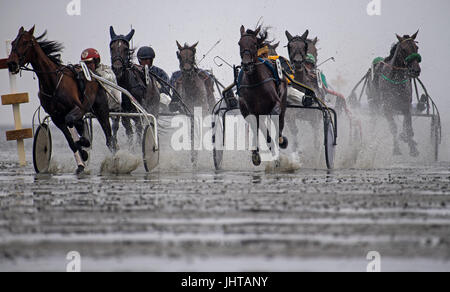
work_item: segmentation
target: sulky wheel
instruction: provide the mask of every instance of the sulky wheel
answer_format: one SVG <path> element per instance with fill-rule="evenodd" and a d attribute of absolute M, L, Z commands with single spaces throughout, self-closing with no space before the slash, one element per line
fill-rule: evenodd
<path fill-rule="evenodd" d="M 48 124 L 41 124 L 37 129 L 35 133 L 33 144 L 33 163 L 36 173 L 44 173 L 48 172 L 50 164 L 52 153 L 52 139 L 50 130 Z"/>
<path fill-rule="evenodd" d="M 441 134 L 441 128 L 439 123 L 439 119 L 435 116 L 432 117 L 431 130 L 431 140 L 434 158 L 435 162 L 439 161 L 439 150 Z"/>
<path fill-rule="evenodd" d="M 220 115 L 216 115 L 213 122 L 212 127 L 213 133 L 212 137 L 213 149 L 213 155 L 214 163 L 216 170 L 221 170 L 223 161 L 224 139 L 224 135 L 223 120 L 224 119 L 220 118 Z"/>
<path fill-rule="evenodd" d="M 326 114 L 324 120 L 324 125 L 325 147 L 325 154 L 326 162 L 328 169 L 333 169 L 334 167 L 335 158 L 336 142 L 336 138 L 335 131 L 332 121 L 331 123 L 331 119 L 328 114 Z"/>
<path fill-rule="evenodd" d="M 159 154 L 158 145 L 156 145 L 155 135 L 154 133 L 153 126 L 147 126 L 145 129 L 142 143 L 143 159 L 145 170 L 148 172 L 150 172 L 158 166 L 159 162 Z"/>

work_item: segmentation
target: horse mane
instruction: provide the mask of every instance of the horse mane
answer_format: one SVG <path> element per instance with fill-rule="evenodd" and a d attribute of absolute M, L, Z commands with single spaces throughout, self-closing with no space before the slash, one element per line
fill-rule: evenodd
<path fill-rule="evenodd" d="M 60 43 L 55 41 L 51 41 L 44 39 L 47 33 L 47 31 L 45 31 L 41 36 L 37 37 L 36 36 L 36 41 L 43 51 L 48 58 L 57 65 L 59 66 L 63 65 L 61 58 L 61 53 L 64 48 L 64 46 Z"/>
<path fill-rule="evenodd" d="M 384 60 L 387 62 L 393 61 L 391 60 L 393 59 L 398 46 L 400 43 L 401 42 L 396 42 L 398 43 L 395 43 L 392 47 L 390 51 L 390 55 Z M 408 35 L 404 35 L 403 37 L 404 39 L 408 39 L 412 37 Z"/>
<path fill-rule="evenodd" d="M 266 45 L 270 45 L 275 41 L 273 40 L 268 40 L 269 33 L 270 27 L 262 27 L 262 25 L 259 25 L 255 31 L 251 30 L 252 29 L 247 29 L 246 34 L 252 35 L 256 36 L 258 45 L 258 48 L 264 47 Z M 257 34 L 256 35 L 256 30 L 260 29 L 259 30 L 261 31 Z"/>

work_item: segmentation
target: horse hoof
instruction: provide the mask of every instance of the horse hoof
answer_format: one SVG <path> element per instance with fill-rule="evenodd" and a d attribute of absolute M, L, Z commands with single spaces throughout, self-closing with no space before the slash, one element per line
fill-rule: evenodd
<path fill-rule="evenodd" d="M 91 144 L 89 140 L 84 137 L 81 137 L 79 141 L 76 142 L 78 148 L 81 149 L 81 147 L 88 148 L 92 147 L 91 146 Z"/>
<path fill-rule="evenodd" d="M 287 149 L 289 143 L 287 138 L 285 137 L 280 137 L 280 144 L 279 144 L 281 149 Z"/>
<path fill-rule="evenodd" d="M 259 153 L 255 152 L 252 155 L 252 161 L 254 165 L 254 166 L 258 167 L 256 166 L 260 166 L 262 161 L 261 162 L 261 157 Z"/>
<path fill-rule="evenodd" d="M 80 155 L 83 161 L 85 162 L 89 160 L 89 154 L 84 150 L 80 150 L 79 153 L 80 151 Z"/>
<path fill-rule="evenodd" d="M 77 169 L 76 174 L 79 175 L 83 173 L 84 173 L 85 167 L 81 165 L 79 165 Z"/>

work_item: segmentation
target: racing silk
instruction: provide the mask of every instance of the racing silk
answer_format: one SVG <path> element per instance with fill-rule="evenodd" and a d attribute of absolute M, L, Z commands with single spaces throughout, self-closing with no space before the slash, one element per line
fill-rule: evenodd
<path fill-rule="evenodd" d="M 121 105 L 122 101 L 121 94 L 120 92 L 108 86 L 103 86 L 107 93 L 107 95 L 109 110 L 113 112 L 120 112 L 121 110 Z M 115 84 L 117 84 L 116 76 L 110 67 L 106 65 L 102 64 L 100 64 L 98 68 L 96 70 L 96 74 Z"/>
<path fill-rule="evenodd" d="M 167 73 L 162 69 L 156 66 L 151 66 L 153 67 L 149 68 L 150 72 L 154 74 L 166 82 L 169 83 L 169 77 Z M 161 90 L 160 88 L 161 93 L 163 93 L 167 95 L 170 95 L 170 89 L 165 85 L 158 82 L 161 86 Z"/>
<path fill-rule="evenodd" d="M 290 64 L 289 60 L 284 57 L 276 55 L 272 56 L 269 56 L 268 58 L 273 61 L 280 60 L 281 65 L 283 70 L 292 78 L 290 79 L 294 79 L 295 75 L 294 76 L 294 71 Z M 290 82 L 291 81 L 287 80 L 288 84 L 290 84 Z"/>

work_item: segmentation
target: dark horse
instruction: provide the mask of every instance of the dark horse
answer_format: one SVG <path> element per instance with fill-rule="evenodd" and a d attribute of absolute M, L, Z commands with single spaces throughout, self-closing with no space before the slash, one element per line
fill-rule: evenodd
<path fill-rule="evenodd" d="M 288 40 L 288 46 L 289 58 L 294 70 L 294 79 L 300 83 L 312 88 L 318 97 L 324 97 L 321 93 L 318 83 L 316 71 L 314 65 L 307 64 L 305 61 L 309 53 L 317 60 L 318 52 L 316 45 L 319 39 L 315 38 L 314 40 L 308 39 L 309 31 L 308 30 L 301 36 L 293 36 L 286 30 L 286 36 Z M 314 111 L 302 111 L 301 116 L 302 120 L 308 121 L 311 125 L 315 134 L 314 135 L 314 146 L 319 147 L 319 142 L 318 135 L 320 127 L 320 122 L 321 116 Z M 295 137 L 299 133 L 295 122 L 297 114 L 290 114 L 289 119 L 294 121 L 291 121 L 293 126 L 291 129 Z M 301 91 L 304 91 L 304 89 L 293 84 L 293 87 Z"/>
<path fill-rule="evenodd" d="M 39 37 L 34 38 L 34 27 L 28 32 L 22 27 L 12 45 L 12 51 L 8 61 L 9 72 L 16 74 L 23 69 L 35 72 L 39 80 L 39 96 L 41 105 L 50 116 L 54 124 L 61 130 L 68 142 L 70 147 L 74 154 L 78 166 L 77 173 L 82 173 L 85 168 L 84 161 L 88 161 L 88 154 L 81 147 L 90 147 L 90 141 L 84 137 L 80 138 L 73 128 L 75 127 L 81 136 L 84 131 L 83 116 L 90 111 L 96 116 L 105 134 L 108 148 L 114 153 L 116 146 L 116 142 L 112 137 L 107 98 L 104 89 L 96 82 L 85 82 L 82 91 L 76 77 L 78 73 L 76 67 L 63 65 L 58 54 L 63 48 L 60 43 L 43 40 L 45 33 Z M 27 69 L 26 64 L 31 64 L 32 69 Z"/>
<path fill-rule="evenodd" d="M 180 65 L 180 71 L 174 73 L 171 79 L 176 90 L 180 93 L 182 98 L 190 112 L 194 114 L 194 108 L 201 108 L 203 114 L 209 114 L 212 110 L 216 102 L 214 96 L 214 77 L 205 71 L 198 68 L 195 60 L 197 43 L 191 46 L 187 45 L 181 46 L 178 41 L 176 43 L 178 48 L 177 55 Z M 191 119 L 191 131 L 192 135 L 191 146 L 192 147 L 191 156 L 192 163 L 196 166 L 198 154 L 195 150 L 195 143 L 196 137 L 194 124 L 201 122 L 195 119 Z"/>
<path fill-rule="evenodd" d="M 151 114 L 158 118 L 159 113 L 160 93 L 155 80 L 151 75 L 148 85 L 146 81 L 145 73 L 142 67 L 132 63 L 132 59 L 134 51 L 130 46 L 130 41 L 134 35 L 135 31 L 133 29 L 127 36 L 121 35 L 117 35 L 111 25 L 110 30 L 111 41 L 110 46 L 112 68 L 117 78 L 119 86 L 129 91 L 134 98 Z M 137 111 L 128 97 L 122 94 L 122 108 L 125 113 L 136 113 Z M 124 117 L 121 122 L 125 128 L 128 139 L 132 142 L 133 132 L 131 124 L 131 118 Z M 143 129 L 140 118 L 133 118 L 136 126 L 137 141 L 141 141 Z"/>
<path fill-rule="evenodd" d="M 421 57 L 418 53 L 418 47 L 416 43 L 418 32 L 411 36 L 407 35 L 402 37 L 397 35 L 398 42 L 393 46 L 389 57 L 381 60 L 373 66 L 373 75 L 369 74 L 369 79 L 367 92 L 369 103 L 372 109 L 384 115 L 388 122 L 393 136 L 394 148 L 394 155 L 401 155 L 398 139 L 398 130 L 394 118 L 395 113 L 404 115 L 403 131 L 400 135 L 400 139 L 409 145 L 411 157 L 417 157 L 419 154 L 417 144 L 414 140 L 414 133 L 412 125 L 412 116 L 411 109 L 413 88 L 412 90 L 412 79 L 420 77 L 421 69 L 419 64 L 421 61 Z"/>
<path fill-rule="evenodd" d="M 258 57 L 258 49 L 262 47 L 266 41 L 267 34 L 260 34 L 261 30 L 260 26 L 254 31 L 245 29 L 242 25 L 240 30 L 241 36 L 239 43 L 242 65 L 242 71 L 238 87 L 240 99 L 239 100 L 241 114 L 246 118 L 250 115 L 254 115 L 258 123 L 260 115 L 272 115 L 279 116 L 279 146 L 284 149 L 288 147 L 288 142 L 287 138 L 282 136 L 287 103 L 287 85 L 285 79 L 280 79 L 278 85 L 273 71 L 263 62 Z M 252 153 L 253 162 L 257 167 L 261 162 L 258 149 Z"/>
<path fill-rule="evenodd" d="M 210 113 L 216 102 L 214 96 L 214 81 L 212 76 L 203 70 L 199 69 L 196 64 L 196 59 L 195 61 L 197 43 L 191 46 L 187 45 L 181 46 L 177 40 L 177 46 L 178 48 L 177 55 L 180 65 L 180 71 L 174 74 L 173 78 L 174 86 L 181 95 L 186 105 L 192 113 L 194 111 L 194 107 L 202 107 L 203 111 Z M 177 79 L 176 75 L 180 75 Z"/>

